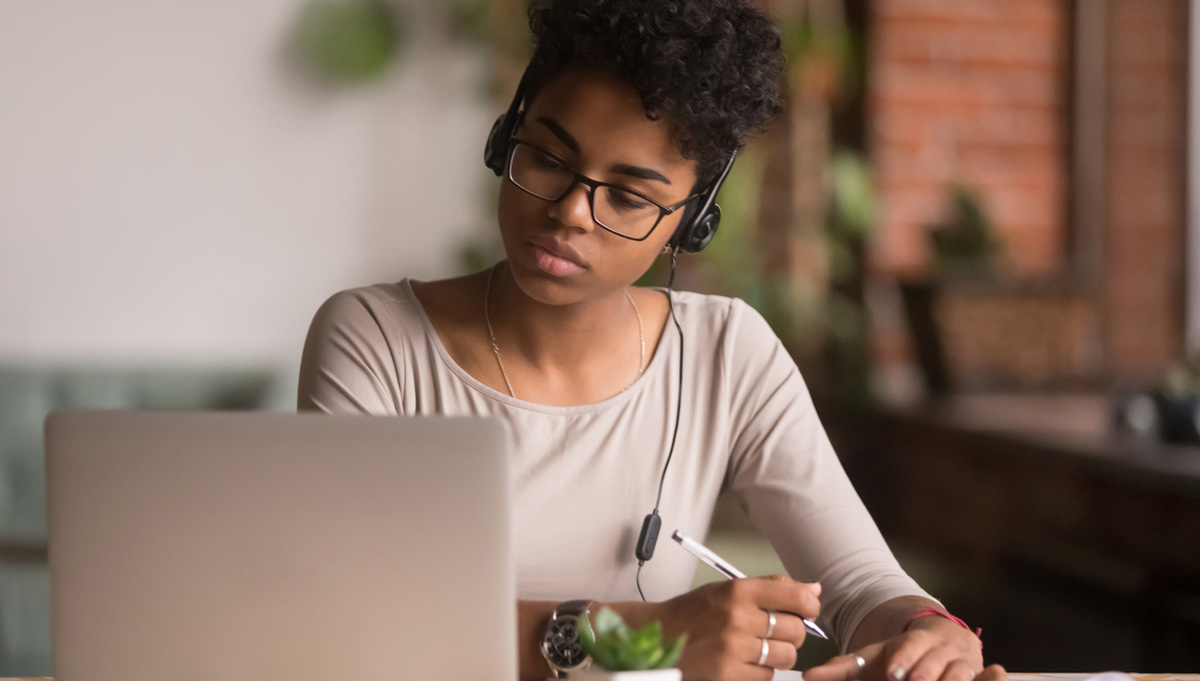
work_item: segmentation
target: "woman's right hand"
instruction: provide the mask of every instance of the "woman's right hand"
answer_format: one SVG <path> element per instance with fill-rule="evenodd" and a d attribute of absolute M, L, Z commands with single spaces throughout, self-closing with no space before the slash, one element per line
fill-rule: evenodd
<path fill-rule="evenodd" d="M 654 604 L 649 616 L 661 620 L 666 638 L 686 633 L 688 637 L 679 667 L 688 681 L 767 681 L 773 677 L 774 669 L 791 669 L 796 661 L 797 650 L 805 640 L 805 629 L 800 617 L 815 619 L 819 613 L 820 584 L 798 582 L 780 574 L 767 577 L 738 579 L 708 584 L 666 602 Z M 768 637 L 770 610 L 775 614 L 775 626 Z M 765 641 L 767 648 L 766 660 L 759 665 Z"/>

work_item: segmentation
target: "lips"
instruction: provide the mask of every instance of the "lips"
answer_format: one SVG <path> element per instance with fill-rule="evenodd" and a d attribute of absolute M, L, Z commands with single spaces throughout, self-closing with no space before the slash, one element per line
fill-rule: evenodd
<path fill-rule="evenodd" d="M 547 239 L 534 239 L 529 242 L 532 247 L 534 257 L 539 268 L 549 274 L 561 277 L 581 272 L 588 267 L 582 257 L 572 247 Z"/>

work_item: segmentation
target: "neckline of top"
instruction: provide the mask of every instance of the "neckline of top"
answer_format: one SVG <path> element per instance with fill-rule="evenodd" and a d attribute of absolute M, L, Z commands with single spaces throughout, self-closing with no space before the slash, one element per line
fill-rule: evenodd
<path fill-rule="evenodd" d="M 459 365 L 447 351 L 423 306 L 412 289 L 412 283 L 424 283 L 406 277 L 397 284 L 406 298 L 417 311 L 427 337 L 433 345 L 444 364 L 467 385 L 489 399 L 524 410 L 557 415 L 573 415 L 599 412 L 624 402 L 641 392 L 646 384 L 664 371 L 669 371 L 665 357 L 673 353 L 678 344 L 677 334 L 669 317 L 662 337 L 644 371 L 628 388 L 599 402 L 581 405 L 563 406 L 546 405 L 519 399 L 492 388 L 477 379 Z"/>

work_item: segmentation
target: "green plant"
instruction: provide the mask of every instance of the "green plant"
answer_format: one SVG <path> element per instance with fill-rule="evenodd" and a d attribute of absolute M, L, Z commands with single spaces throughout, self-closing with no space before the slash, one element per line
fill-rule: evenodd
<path fill-rule="evenodd" d="M 444 4 L 449 14 L 451 35 L 469 44 L 475 45 L 488 46 L 491 40 L 492 28 L 489 21 L 490 17 L 491 4 L 490 0 L 449 0 Z"/>
<path fill-rule="evenodd" d="M 951 185 L 950 190 L 950 210 L 946 220 L 938 224 L 931 225 L 928 233 L 936 264 L 940 271 L 967 270 L 981 266 L 990 266 L 999 249 L 999 244 L 993 235 L 993 226 L 982 199 L 978 192 L 960 185 Z"/>
<path fill-rule="evenodd" d="M 1169 367 L 1164 373 L 1158 384 L 1158 391 L 1164 398 L 1180 400 L 1200 397 L 1200 364 L 1192 362 L 1178 362 Z"/>
<path fill-rule="evenodd" d="M 598 666 L 610 671 L 627 671 L 671 668 L 676 664 L 682 654 L 686 636 L 681 636 L 664 645 L 661 622 L 655 621 L 635 631 L 629 628 L 618 614 L 608 608 L 602 608 L 595 616 L 595 631 L 586 617 L 580 618 L 578 626 L 583 648 Z"/>
<path fill-rule="evenodd" d="M 382 0 L 310 0 L 303 8 L 294 26 L 292 39 L 299 56 L 309 68 L 330 81 L 340 83 L 352 83 L 366 81 L 381 75 L 392 61 L 406 33 L 407 26 L 393 5 Z"/>

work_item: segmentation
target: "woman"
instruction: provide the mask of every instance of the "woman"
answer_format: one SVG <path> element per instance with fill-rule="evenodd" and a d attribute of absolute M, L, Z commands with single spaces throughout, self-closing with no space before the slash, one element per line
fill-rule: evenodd
<path fill-rule="evenodd" d="M 371 414 L 497 415 L 509 421 L 513 435 L 521 677 L 542 678 L 585 664 L 575 647 L 573 620 L 607 604 L 633 624 L 660 619 L 667 635 L 689 634 L 681 666 L 687 679 L 766 679 L 792 665 L 806 632 L 800 617 L 818 619 L 847 653 L 805 674 L 810 681 L 889 677 L 895 681 L 969 681 L 981 673 L 990 681 L 1005 677 L 1002 667 L 983 668 L 979 639 L 908 578 L 894 560 L 838 464 L 795 365 L 761 317 L 739 300 L 631 286 L 662 253 L 701 249 L 714 223 L 710 199 L 736 151 L 777 111 L 783 59 L 775 25 L 745 0 L 560 0 L 530 14 L 538 46 L 512 107 L 489 139 L 489 166 L 503 175 L 497 219 L 507 258 L 484 272 L 449 280 L 381 285 L 337 293 L 316 314 L 306 345 L 300 379 L 300 409 Z M 717 495 L 726 488 L 736 495 L 794 575 L 732 580 L 689 591 L 695 560 L 675 547 L 641 546 L 643 515 L 652 508 L 666 529 L 704 537 Z"/>

